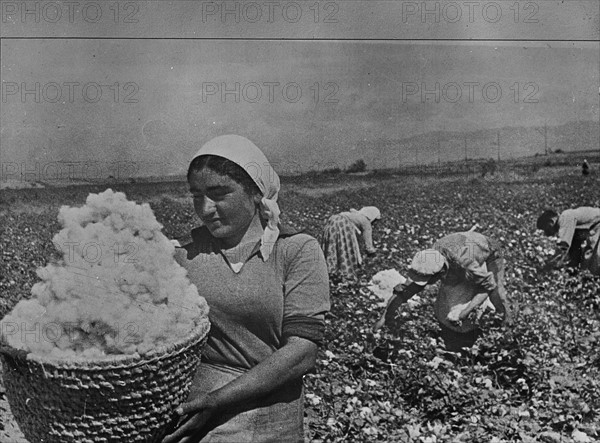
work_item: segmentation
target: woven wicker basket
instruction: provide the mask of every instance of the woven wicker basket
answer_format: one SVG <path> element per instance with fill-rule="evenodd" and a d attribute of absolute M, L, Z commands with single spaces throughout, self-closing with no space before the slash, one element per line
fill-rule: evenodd
<path fill-rule="evenodd" d="M 10 407 L 25 437 L 32 443 L 101 442 L 160 442 L 166 433 L 168 424 L 172 422 L 174 409 L 186 399 L 196 369 L 200 361 L 201 348 L 206 340 L 209 324 L 205 322 L 195 329 L 189 338 L 169 346 L 154 350 L 141 356 L 120 356 L 110 360 L 59 363 L 51 360 L 27 359 L 24 351 L 1 352 L 3 378 Z"/>

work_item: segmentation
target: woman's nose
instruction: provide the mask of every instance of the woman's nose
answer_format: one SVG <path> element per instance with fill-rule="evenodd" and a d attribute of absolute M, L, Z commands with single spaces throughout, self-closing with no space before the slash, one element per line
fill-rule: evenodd
<path fill-rule="evenodd" d="M 203 198 L 195 200 L 196 210 L 201 217 L 206 217 L 212 215 L 215 211 L 215 204 L 211 199 L 207 197 L 203 197 Z"/>

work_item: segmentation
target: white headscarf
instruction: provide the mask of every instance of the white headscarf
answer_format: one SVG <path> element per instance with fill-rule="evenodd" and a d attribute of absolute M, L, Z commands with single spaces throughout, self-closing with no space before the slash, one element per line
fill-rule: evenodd
<path fill-rule="evenodd" d="M 364 207 L 358 211 L 360 213 L 366 217 L 370 222 L 374 222 L 373 221 L 381 218 L 381 214 L 378 208 L 374 207 L 375 206 L 370 206 L 368 207 Z"/>
<path fill-rule="evenodd" d="M 267 260 L 279 235 L 279 220 L 280 210 L 277 203 L 278 193 L 280 189 L 280 179 L 261 150 L 249 140 L 241 136 L 233 135 L 223 135 L 212 139 L 202 146 L 192 159 L 205 155 L 213 155 L 225 158 L 235 163 L 244 169 L 256 184 L 263 196 L 261 200 L 260 209 L 261 216 L 268 222 L 261 239 L 261 245 L 260 250 L 264 261 Z"/>

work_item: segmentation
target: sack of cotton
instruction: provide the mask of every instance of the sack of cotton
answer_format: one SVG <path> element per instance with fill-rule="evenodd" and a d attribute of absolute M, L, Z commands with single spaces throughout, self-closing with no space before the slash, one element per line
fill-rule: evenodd
<path fill-rule="evenodd" d="M 99 194 L 90 194 L 82 207 L 61 207 L 58 218 L 63 228 L 52 238 L 63 258 L 36 271 L 41 281 L 34 285 L 30 299 L 20 301 L 0 323 L 0 344 L 4 380 L 11 409 L 22 431 L 30 441 L 61 442 L 147 442 L 160 441 L 177 405 L 185 400 L 209 327 L 207 304 L 187 277 L 186 271 L 174 259 L 175 247 L 165 236 L 149 205 L 128 201 L 125 194 L 108 190 Z"/>

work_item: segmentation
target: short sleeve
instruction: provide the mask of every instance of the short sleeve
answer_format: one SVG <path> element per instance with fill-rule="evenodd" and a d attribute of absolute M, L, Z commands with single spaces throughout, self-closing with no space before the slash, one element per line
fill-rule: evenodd
<path fill-rule="evenodd" d="M 324 316 L 330 309 L 329 280 L 325 258 L 317 240 L 307 234 L 299 234 L 288 238 L 285 245 L 284 286 L 284 313 L 282 327 L 282 337 L 298 336 L 312 341 L 321 345 L 324 335 Z"/>
<path fill-rule="evenodd" d="M 479 265 L 476 261 L 473 260 L 465 264 L 465 273 L 468 279 L 472 281 L 487 292 L 490 292 L 496 289 L 497 285 L 494 278 L 493 273 L 487 270 L 486 264 Z"/>
<path fill-rule="evenodd" d="M 464 270 L 466 278 L 487 292 L 493 291 L 497 286 L 492 272 L 487 269 L 486 262 L 491 253 L 490 246 L 487 242 L 482 242 L 483 238 L 477 236 L 471 235 L 467 237 L 462 233 L 463 237 L 459 237 L 462 241 L 458 243 L 451 249 L 446 249 L 447 253 L 445 255 L 450 257 Z"/>
<path fill-rule="evenodd" d="M 357 219 L 360 226 L 361 235 L 365 244 L 367 251 L 370 251 L 374 249 L 372 237 L 372 226 L 370 221 L 362 214 L 358 214 Z"/>
<path fill-rule="evenodd" d="M 559 236 L 559 243 L 565 244 L 570 248 L 572 241 L 575 231 L 577 223 L 577 220 L 575 216 L 575 211 L 571 210 L 565 210 L 559 217 L 558 221 L 559 227 L 558 238 Z"/>

